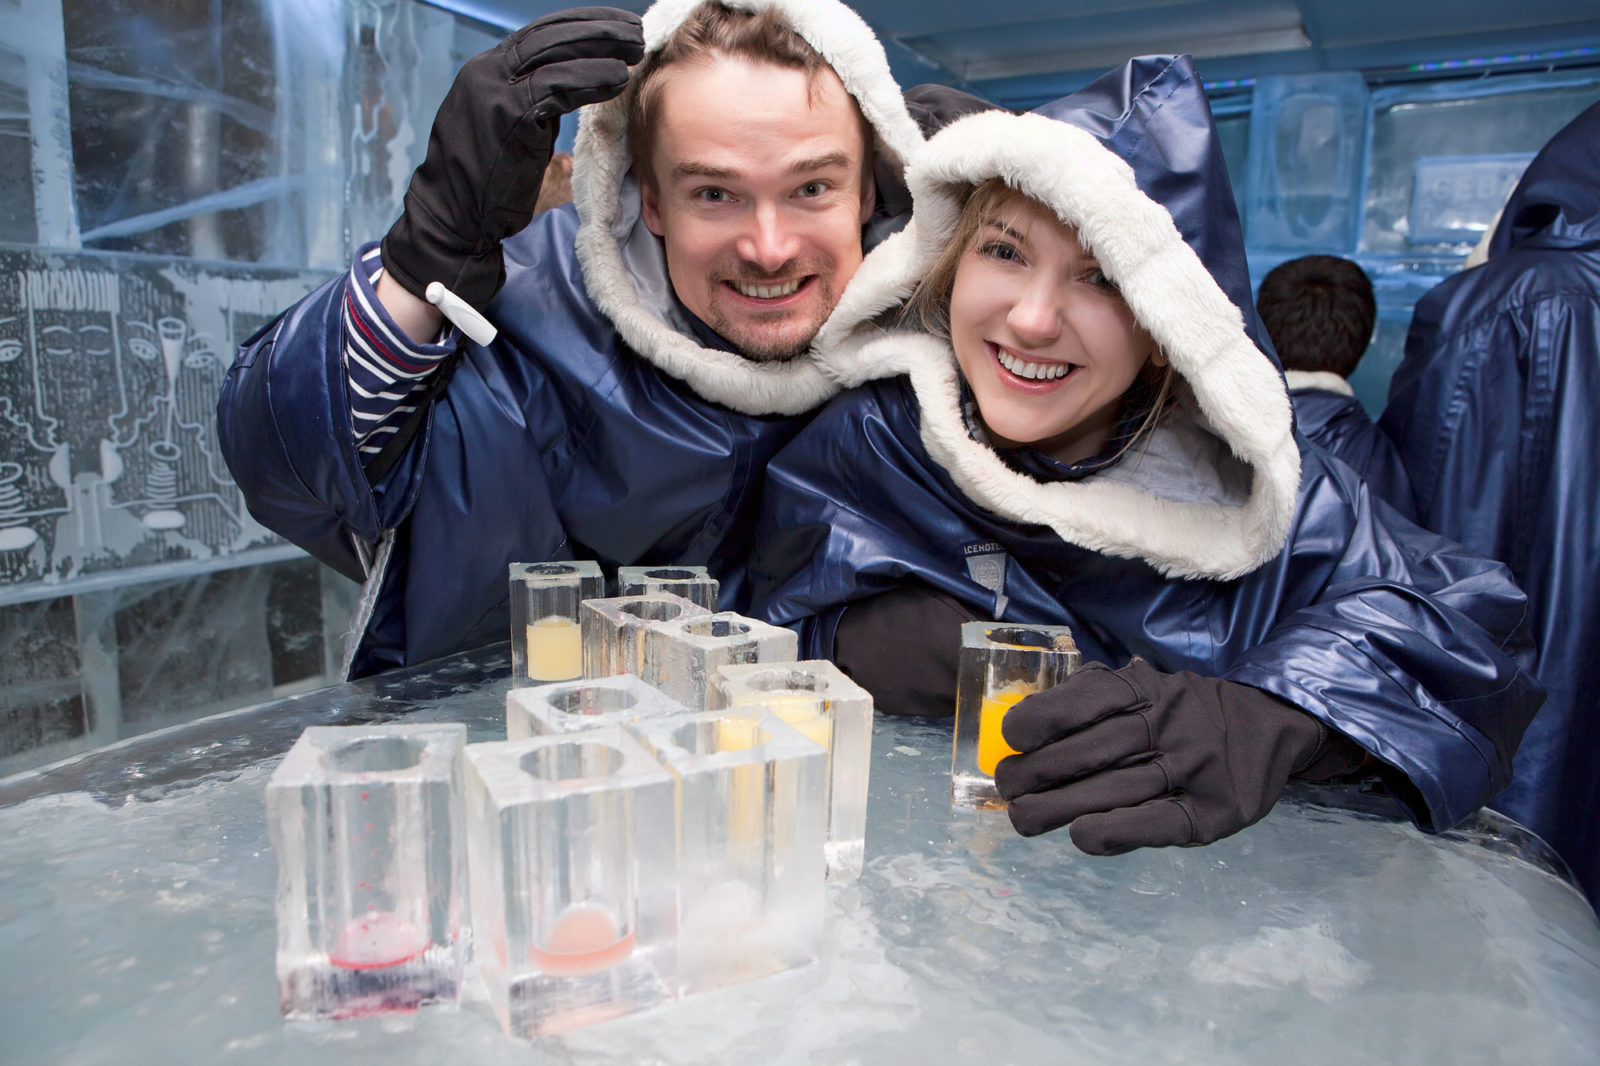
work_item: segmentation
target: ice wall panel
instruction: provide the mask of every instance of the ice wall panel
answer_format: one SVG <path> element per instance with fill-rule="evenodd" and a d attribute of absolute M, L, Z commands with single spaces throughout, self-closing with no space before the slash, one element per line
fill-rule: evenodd
<path fill-rule="evenodd" d="M 301 274 L 114 256 L 0 250 L 0 601 L 34 595 L 41 584 L 62 595 L 90 576 L 170 564 L 210 564 L 282 543 L 249 515 L 218 451 L 215 400 L 237 344 L 319 280 Z"/>

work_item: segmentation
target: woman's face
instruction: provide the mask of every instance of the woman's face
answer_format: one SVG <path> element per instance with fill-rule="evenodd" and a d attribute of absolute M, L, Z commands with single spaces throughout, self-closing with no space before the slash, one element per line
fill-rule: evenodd
<path fill-rule="evenodd" d="M 950 334 L 960 368 L 975 395 L 982 422 L 998 446 L 1031 445 L 1067 463 L 1096 456 L 1114 428 L 1121 399 L 1157 347 L 1096 263 L 1079 245 L 1077 233 L 1030 198 L 1005 198 L 993 214 L 981 220 L 973 244 L 957 264 L 950 301 Z"/>

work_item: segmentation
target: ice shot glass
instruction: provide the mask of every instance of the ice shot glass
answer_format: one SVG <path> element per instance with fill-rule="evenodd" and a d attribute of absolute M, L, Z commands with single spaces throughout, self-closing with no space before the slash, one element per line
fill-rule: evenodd
<path fill-rule="evenodd" d="M 511 563 L 509 569 L 513 686 L 572 679 L 582 676 L 582 646 L 579 607 L 581 601 L 604 596 L 604 575 L 594 561 L 560 561 L 536 563 Z"/>
<path fill-rule="evenodd" d="M 651 624 L 710 613 L 707 608 L 669 592 L 587 600 L 581 606 L 583 637 L 583 677 L 591 678 L 629 674 L 644 677 L 648 668 L 646 631 Z"/>
<path fill-rule="evenodd" d="M 826 769 L 822 750 L 771 713 L 740 711 L 705 712 L 634 722 L 625 728 L 640 736 L 673 775 L 677 786 L 679 868 L 677 973 L 679 995 L 692 994 L 804 966 L 820 958 L 825 883 L 823 851 Z"/>
<path fill-rule="evenodd" d="M 645 1009 L 674 998 L 677 885 L 673 778 L 637 739 L 614 726 L 580 732 L 466 746 L 466 799 L 477 960 L 495 1012 L 507 1034 L 524 1038 L 546 1036 Z"/>
<path fill-rule="evenodd" d="M 795 632 L 731 612 L 719 612 L 652 624 L 646 631 L 645 680 L 692 711 L 713 709 L 712 680 L 718 667 L 741 664 L 795 662 L 799 643 Z"/>
<path fill-rule="evenodd" d="M 706 566 L 620 566 L 617 571 L 617 596 L 647 595 L 667 593 L 683 597 L 711 611 L 717 611 L 720 583 L 709 574 Z"/>
<path fill-rule="evenodd" d="M 533 736 L 575 732 L 620 724 L 634 719 L 685 713 L 690 709 L 633 675 L 623 675 L 511 689 L 507 695 L 507 740 L 525 739 Z"/>
<path fill-rule="evenodd" d="M 270 778 L 266 791 L 269 834 L 278 860 L 276 964 L 283 1016 L 295 1020 L 342 1018 L 413 1011 L 426 1003 L 456 1004 L 469 944 L 464 824 L 459 785 L 466 726 L 449 724 L 308 727 Z"/>
<path fill-rule="evenodd" d="M 791 663 L 719 666 L 713 678 L 712 707 L 739 710 L 759 709 L 773 713 L 827 752 L 826 825 L 825 852 L 828 879 L 847 880 L 860 876 L 864 854 L 864 836 L 871 756 L 873 706 L 872 697 L 829 661 L 814 660 Z"/>
<path fill-rule="evenodd" d="M 952 801 L 955 806 L 989 809 L 1002 808 L 1006 805 L 994 787 L 993 774 L 1000 759 L 1016 753 L 1004 740 L 1000 724 L 1012 706 L 1026 696 L 1059 684 L 1078 667 L 1082 659 L 1068 627 L 974 621 L 962 625 L 962 646 L 958 667 L 955 733 L 952 766 Z"/>

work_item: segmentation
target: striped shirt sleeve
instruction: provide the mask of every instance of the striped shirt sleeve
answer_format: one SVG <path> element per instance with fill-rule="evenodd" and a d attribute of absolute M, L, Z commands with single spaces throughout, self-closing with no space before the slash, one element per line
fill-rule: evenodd
<path fill-rule="evenodd" d="M 416 345 L 394 322 L 376 297 L 375 286 L 382 273 L 379 243 L 362 246 L 347 282 L 344 307 L 345 365 L 350 391 L 352 426 L 358 450 L 364 463 L 372 460 L 416 408 L 418 395 L 426 389 L 432 374 L 455 347 L 455 329 L 448 323 L 433 344 Z"/>

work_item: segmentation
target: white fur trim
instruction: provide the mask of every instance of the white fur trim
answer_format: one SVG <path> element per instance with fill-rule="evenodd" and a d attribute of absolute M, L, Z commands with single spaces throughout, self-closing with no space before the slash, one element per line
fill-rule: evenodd
<path fill-rule="evenodd" d="M 1285 370 L 1284 375 L 1287 388 L 1292 391 L 1299 389 L 1314 389 L 1334 392 L 1347 396 L 1354 396 L 1353 389 L 1345 378 L 1337 373 L 1316 371 Z"/>
<path fill-rule="evenodd" d="M 1249 341 L 1240 314 L 1178 232 L 1168 212 L 1139 191 L 1131 169 L 1084 130 L 1040 116 L 991 112 L 963 118 L 933 137 L 906 173 L 916 206 L 910 225 L 871 253 L 817 344 L 826 369 L 843 384 L 908 373 L 921 405 L 923 442 L 974 502 L 1014 520 L 1047 525 L 1071 543 L 1110 555 L 1143 558 L 1168 576 L 1231 579 L 1257 568 L 1281 552 L 1295 508 L 1300 469 L 1287 392 L 1275 366 Z M 1051 208 L 1080 234 L 1143 325 L 1187 382 L 1204 423 L 1251 471 L 1250 495 L 1242 507 L 1178 502 L 1129 484 L 1097 477 L 1046 484 L 1008 468 L 991 448 L 972 439 L 960 415 L 957 365 L 946 341 L 903 332 L 887 333 L 871 324 L 872 317 L 905 299 L 942 249 L 956 226 L 966 187 L 995 176 Z"/>
<path fill-rule="evenodd" d="M 701 397 L 748 414 L 797 414 L 814 408 L 838 390 L 836 384 L 820 371 L 811 354 L 785 363 L 759 363 L 707 347 L 674 327 L 642 299 L 616 230 L 624 215 L 624 185 L 630 168 L 625 126 L 632 87 L 616 99 L 582 108 L 575 147 L 574 198 L 581 220 L 575 244 L 590 296 L 633 350 L 667 373 L 684 381 Z M 921 146 L 922 137 L 891 74 L 880 43 L 856 13 L 835 0 L 722 0 L 726 7 L 756 12 L 777 7 L 792 27 L 828 61 L 877 133 L 877 149 L 899 165 Z M 643 15 L 646 52 L 656 52 L 701 0 L 660 0 Z"/>

